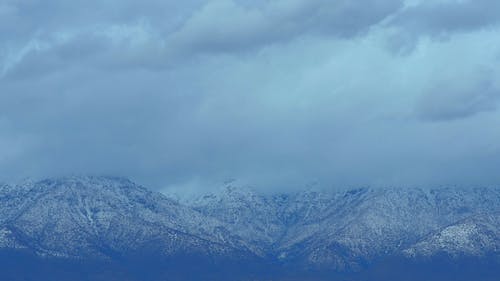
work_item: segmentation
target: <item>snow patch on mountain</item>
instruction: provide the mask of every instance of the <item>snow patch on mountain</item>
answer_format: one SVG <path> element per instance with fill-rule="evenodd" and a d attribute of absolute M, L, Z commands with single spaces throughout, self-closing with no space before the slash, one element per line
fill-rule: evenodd
<path fill-rule="evenodd" d="M 25 183 L 16 186 L 0 185 L 0 248 L 26 248 L 40 255 L 74 258 L 96 257 L 107 258 L 134 253 L 145 252 L 168 256 L 179 254 L 213 257 L 222 256 L 232 259 L 257 258 L 283 263 L 296 263 L 309 266 L 325 267 L 340 270 L 355 269 L 380 257 L 395 256 L 414 258 L 445 253 L 449 256 L 499 254 L 499 239 L 500 187 L 383 188 L 370 187 L 328 190 L 313 190 L 284 194 L 261 194 L 249 188 L 240 188 L 229 182 L 220 190 L 206 194 L 179 199 L 151 191 L 126 179 L 107 177 L 70 177 Z"/>
<path fill-rule="evenodd" d="M 483 214 L 471 217 L 464 220 L 448 226 L 433 234 L 426 237 L 408 249 L 403 252 L 410 257 L 430 257 L 440 255 L 445 255 L 456 258 L 464 256 L 485 256 L 491 254 L 500 253 L 500 213 L 494 213 L 490 214 Z"/>

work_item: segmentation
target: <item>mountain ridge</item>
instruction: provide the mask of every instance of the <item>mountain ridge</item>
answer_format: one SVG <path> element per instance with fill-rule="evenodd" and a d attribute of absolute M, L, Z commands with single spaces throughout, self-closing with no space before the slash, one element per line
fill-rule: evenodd
<path fill-rule="evenodd" d="M 246 188 L 241 189 L 230 184 L 217 193 L 205 194 L 183 201 L 147 189 L 124 178 L 110 177 L 67 177 L 24 183 L 18 186 L 0 186 L 0 250 L 27 251 L 37 256 L 49 258 L 76 259 L 118 260 L 137 255 L 171 259 L 182 256 L 189 261 L 196 256 L 205 260 L 256 263 L 264 265 L 343 272 L 357 272 L 382 259 L 397 257 L 409 261 L 445 256 L 451 259 L 493 257 L 500 262 L 500 224 L 497 217 L 500 212 L 500 187 L 450 188 L 362 188 L 328 191 L 309 190 L 287 194 L 261 194 Z"/>

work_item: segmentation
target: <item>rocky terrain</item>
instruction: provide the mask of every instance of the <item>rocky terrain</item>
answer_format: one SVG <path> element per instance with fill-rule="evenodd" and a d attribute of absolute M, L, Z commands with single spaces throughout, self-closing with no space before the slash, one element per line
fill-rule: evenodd
<path fill-rule="evenodd" d="M 136 259 L 143 260 L 164 261 L 168 264 L 211 264 L 208 268 L 230 264 L 235 271 L 240 265 L 248 275 L 239 277 L 230 275 L 237 280 L 258 276 L 260 269 L 267 268 L 271 271 L 287 271 L 291 268 L 305 272 L 360 272 L 386 259 L 395 259 L 410 263 L 436 259 L 453 261 L 467 259 L 486 260 L 500 266 L 500 187 L 384 188 L 359 188 L 330 191 L 308 191 L 286 194 L 263 195 L 248 189 L 229 185 L 216 192 L 180 200 L 151 191 L 126 179 L 107 177 L 72 177 L 32 182 L 25 182 L 16 186 L 0 185 L 0 251 L 7 260 L 17 252 L 34 259 L 79 262 L 91 261 L 120 264 Z M 170 268 L 158 264 L 172 279 L 179 267 Z M 180 273 L 178 280 L 187 279 Z"/>

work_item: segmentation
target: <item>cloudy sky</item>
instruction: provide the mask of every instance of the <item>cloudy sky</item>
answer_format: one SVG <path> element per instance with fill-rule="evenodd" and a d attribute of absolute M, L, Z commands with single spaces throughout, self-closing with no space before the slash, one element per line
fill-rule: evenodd
<path fill-rule="evenodd" d="M 232 178 L 262 189 L 296 188 L 316 182 L 325 185 L 404 185 L 491 184 L 500 183 L 500 114 L 500 0 L 228 0 L 142 1 L 120 0 L 81 1 L 53 0 L 0 0 L 0 181 L 14 181 L 27 177 L 42 178 L 78 174 L 100 174 L 126 176 L 153 188 L 206 188 Z"/>

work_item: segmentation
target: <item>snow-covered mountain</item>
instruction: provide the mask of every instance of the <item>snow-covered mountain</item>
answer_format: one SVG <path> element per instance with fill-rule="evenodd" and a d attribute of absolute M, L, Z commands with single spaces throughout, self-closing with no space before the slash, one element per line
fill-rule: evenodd
<path fill-rule="evenodd" d="M 449 225 L 430 235 L 422 239 L 403 252 L 412 258 L 416 256 L 427 257 L 431 257 L 439 255 L 443 255 L 458 258 L 466 256 L 471 257 L 479 257 L 491 255 L 496 255 L 497 257 L 500 252 L 500 213 L 493 212 L 476 215 Z"/>
<path fill-rule="evenodd" d="M 0 251 L 25 251 L 44 258 L 115 260 L 135 255 L 162 257 L 204 257 L 209 260 L 221 258 L 237 262 L 252 260 L 263 264 L 332 270 L 337 272 L 358 271 L 368 265 L 390 257 L 412 260 L 445 256 L 451 259 L 466 257 L 476 258 L 493 257 L 500 262 L 500 187 L 386 188 L 359 188 L 329 191 L 308 191 L 286 194 L 263 195 L 249 189 L 229 185 L 218 191 L 183 200 L 176 200 L 162 194 L 150 191 L 126 179 L 106 177 L 71 177 L 33 182 L 28 181 L 16 186 L 0 185 Z"/>
<path fill-rule="evenodd" d="M 230 186 L 219 193 L 202 196 L 187 204 L 206 215 L 223 221 L 231 231 L 237 233 L 245 240 L 280 260 L 299 260 L 306 264 L 341 269 L 353 269 L 371 260 L 385 256 L 400 255 L 408 252 L 410 248 L 418 248 L 428 236 L 439 233 L 451 225 L 466 219 L 475 221 L 487 214 L 494 217 L 500 210 L 500 188 L 491 187 L 469 188 L 460 187 L 426 188 L 361 188 L 327 192 L 309 191 L 294 194 L 267 196 L 258 195 L 250 190 L 241 190 Z M 500 228 L 496 225 L 490 225 L 490 236 L 500 238 Z M 499 252 L 498 247 L 490 249 L 474 249 L 475 252 Z M 464 254 L 470 254 L 466 249 L 455 249 Z M 493 244 L 477 244 L 477 246 L 489 247 Z M 420 251 L 412 251 L 417 255 Z"/>
<path fill-rule="evenodd" d="M 136 251 L 150 250 L 165 255 L 193 253 L 208 255 L 231 255 L 247 251 L 244 245 L 232 237 L 222 223 L 215 219 L 209 218 L 158 193 L 152 192 L 125 179 L 100 177 L 74 177 L 61 179 L 47 180 L 17 187 L 3 187 L 0 194 L 0 244 L 11 245 L 32 250 L 41 255 L 78 258 L 95 257 L 109 258 L 113 256 L 123 255 Z"/>

